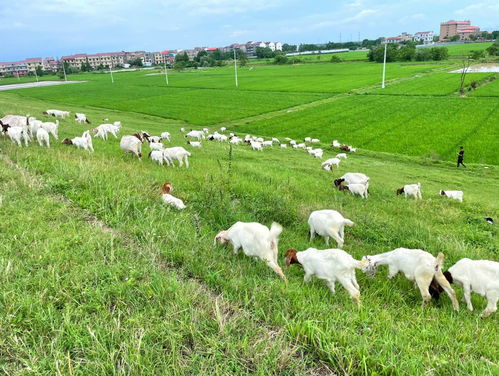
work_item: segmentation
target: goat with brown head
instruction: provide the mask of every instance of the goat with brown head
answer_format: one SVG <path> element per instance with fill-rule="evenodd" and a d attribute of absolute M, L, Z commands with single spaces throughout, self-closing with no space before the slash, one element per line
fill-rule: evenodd
<path fill-rule="evenodd" d="M 285 254 L 286 263 L 286 267 L 288 267 L 292 264 L 300 264 L 300 263 L 297 257 L 297 250 L 295 249 L 288 249 Z"/>

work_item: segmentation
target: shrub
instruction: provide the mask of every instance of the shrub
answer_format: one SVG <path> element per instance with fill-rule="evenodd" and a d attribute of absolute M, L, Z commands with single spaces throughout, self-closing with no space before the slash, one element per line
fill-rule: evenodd
<path fill-rule="evenodd" d="M 339 56 L 334 55 L 331 58 L 330 62 L 335 63 L 339 63 L 343 61 L 338 57 Z"/>

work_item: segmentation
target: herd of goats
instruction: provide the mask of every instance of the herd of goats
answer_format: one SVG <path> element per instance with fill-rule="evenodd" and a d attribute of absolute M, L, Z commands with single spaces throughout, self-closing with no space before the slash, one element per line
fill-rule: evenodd
<path fill-rule="evenodd" d="M 356 303 L 360 306 L 360 289 L 356 279 L 355 268 L 373 277 L 379 265 L 388 265 L 388 279 L 400 272 L 419 287 L 424 304 L 444 292 L 450 297 L 454 309 L 459 310 L 459 304 L 451 284 L 455 283 L 463 288 L 465 301 L 469 310 L 473 310 L 471 291 L 485 297 L 488 303 L 481 317 L 486 317 L 495 312 L 499 298 L 499 262 L 464 258 L 444 272 L 443 267 L 444 255 L 440 252 L 436 257 L 421 249 L 398 248 L 390 252 L 364 257 L 359 261 L 341 249 L 323 249 L 309 248 L 303 251 L 288 249 L 285 254 L 286 268 L 293 264 L 301 264 L 305 272 L 304 281 L 308 282 L 314 276 L 325 281 L 334 294 L 336 282 L 340 283 Z M 278 262 L 278 239 L 283 227 L 273 222 L 270 228 L 259 223 L 237 222 L 227 230 L 221 231 L 215 237 L 214 244 L 231 244 L 235 255 L 241 250 L 248 256 L 259 258 L 285 281 L 287 280 Z M 226 127 L 210 134 L 209 129 L 185 131 L 184 127 L 180 129 L 191 148 L 200 148 L 202 140 L 227 142 L 233 145 L 246 144 L 256 151 L 275 145 L 284 148 L 304 149 L 313 157 L 322 159 L 324 150 L 308 145 L 318 145 L 320 140 L 308 137 L 301 143 L 286 137 L 286 144 L 275 138 L 268 140 L 250 135 L 240 138 L 232 133 L 225 135 Z M 163 141 L 170 141 L 170 132 L 164 132 L 154 137 L 144 130 L 130 135 L 121 136 L 120 147 L 125 153 L 131 153 L 142 159 L 142 145 L 147 142 L 150 149 L 148 156 L 152 161 L 162 165 L 175 166 L 174 161 L 178 161 L 180 167 L 189 165 L 190 152 L 181 146 L 165 148 Z M 36 138 L 40 146 L 50 147 L 50 135 L 58 140 L 59 121 L 43 121 L 30 116 L 7 115 L 0 119 L 3 134 L 20 147 L 24 141 L 25 147 Z M 318 210 L 311 213 L 308 220 L 311 242 L 316 235 L 323 237 L 327 246 L 330 238 L 335 240 L 339 248 L 343 247 L 345 239 L 344 227 L 355 225 L 336 210 Z M 120 121 L 100 125 L 84 132 L 81 137 L 65 138 L 61 143 L 94 152 L 92 136 L 107 140 L 109 134 L 117 138 L 121 127 Z M 335 187 L 366 199 L 369 192 L 369 177 L 361 173 L 347 173 L 334 181 Z M 341 151 L 334 157 L 322 162 L 322 168 L 326 170 L 339 167 L 340 162 L 357 149 L 349 145 L 342 145 L 335 139 L 330 146 Z M 173 190 L 172 183 L 166 182 L 161 188 L 163 201 L 178 209 L 186 208 L 184 202 L 171 194 Z M 421 184 L 406 184 L 397 190 L 396 194 L 404 194 L 406 198 L 422 199 Z M 441 190 L 439 194 L 463 202 L 463 191 Z M 59 119 L 69 117 L 70 111 L 48 110 L 42 113 Z M 76 113 L 73 118 L 80 124 L 90 123 L 85 114 Z M 493 219 L 486 217 L 487 223 L 494 224 Z"/>

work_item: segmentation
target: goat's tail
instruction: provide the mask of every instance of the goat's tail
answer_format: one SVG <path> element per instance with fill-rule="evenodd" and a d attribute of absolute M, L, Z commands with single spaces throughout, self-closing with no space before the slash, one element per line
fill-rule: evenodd
<path fill-rule="evenodd" d="M 442 270 L 444 262 L 444 255 L 441 251 L 437 256 L 436 258 L 435 271 L 437 272 L 441 270 Z"/>
<path fill-rule="evenodd" d="M 343 221 L 344 224 L 350 227 L 354 226 L 354 222 L 351 221 L 351 220 L 344 218 Z"/>

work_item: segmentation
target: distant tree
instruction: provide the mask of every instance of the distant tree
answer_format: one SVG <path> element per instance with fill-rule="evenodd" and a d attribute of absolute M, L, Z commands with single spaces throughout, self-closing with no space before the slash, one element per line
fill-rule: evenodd
<path fill-rule="evenodd" d="M 334 63 L 338 63 L 342 62 L 341 57 L 340 59 L 337 55 L 333 55 L 330 60 L 330 62 Z"/>
<path fill-rule="evenodd" d="M 143 62 L 141 58 L 139 57 L 136 58 L 128 61 L 128 64 L 130 64 L 130 66 L 142 67 L 143 66 Z"/>
<path fill-rule="evenodd" d="M 256 54 L 257 58 L 273 58 L 275 55 L 274 51 L 273 51 L 268 47 L 257 47 L 256 50 Z"/>
<path fill-rule="evenodd" d="M 274 64 L 278 64 L 280 65 L 287 64 L 288 62 L 288 58 L 286 56 L 282 55 L 277 55 L 274 59 Z"/>
<path fill-rule="evenodd" d="M 83 72 L 89 72 L 93 70 L 93 69 L 89 62 L 87 61 L 86 61 L 82 63 L 80 69 Z"/>
<path fill-rule="evenodd" d="M 399 48 L 397 55 L 397 60 L 402 61 L 411 61 L 415 58 L 416 54 L 416 50 L 415 46 L 411 45 L 407 45 Z"/>
<path fill-rule="evenodd" d="M 499 56 L 499 40 L 496 40 L 493 45 L 492 45 L 486 49 L 487 53 L 491 56 Z"/>
<path fill-rule="evenodd" d="M 432 47 L 430 50 L 431 55 L 431 59 L 434 60 L 438 61 L 441 60 L 445 60 L 449 57 L 448 50 L 446 47 Z"/>
<path fill-rule="evenodd" d="M 318 45 L 314 44 L 300 44 L 299 49 L 300 52 L 311 51 L 319 50 L 320 49 Z"/>
<path fill-rule="evenodd" d="M 384 58 L 384 50 L 385 46 L 383 45 L 378 45 L 380 46 L 373 47 L 369 50 L 368 57 L 369 61 L 382 62 L 383 62 Z M 392 43 L 387 45 L 387 56 L 386 61 L 388 62 L 392 62 L 397 60 L 398 56 L 398 47 L 397 45 Z"/>
<path fill-rule="evenodd" d="M 186 62 L 184 61 L 176 61 L 173 66 L 174 69 L 178 71 L 182 71 L 183 70 L 186 68 Z"/>
<path fill-rule="evenodd" d="M 432 56 L 431 52 L 429 48 L 421 48 L 416 51 L 415 60 L 418 61 L 427 61 L 432 60 Z"/>
<path fill-rule="evenodd" d="M 240 66 L 246 66 L 248 62 L 249 59 L 248 58 L 245 54 L 243 54 L 238 57 L 238 62 Z"/>
<path fill-rule="evenodd" d="M 437 35 L 433 37 L 433 42 L 438 42 L 440 39 L 441 38 Z"/>
<path fill-rule="evenodd" d="M 454 42 L 454 41 L 458 41 L 460 40 L 460 36 L 459 35 L 455 35 L 451 37 L 450 36 L 449 41 Z"/>
<path fill-rule="evenodd" d="M 44 75 L 44 71 L 41 65 L 37 65 L 35 69 L 37 76 L 42 76 Z"/>
<path fill-rule="evenodd" d="M 469 36 L 469 40 L 474 41 L 476 41 L 478 39 L 478 35 L 473 35 L 473 34 Z"/>
<path fill-rule="evenodd" d="M 187 63 L 189 60 L 189 58 L 186 52 L 185 52 L 181 54 L 177 54 L 175 58 L 175 63 L 179 62 L 183 62 Z"/>
<path fill-rule="evenodd" d="M 485 51 L 483 50 L 473 50 L 471 51 L 470 52 L 470 56 L 469 54 L 470 59 L 474 60 L 478 60 L 484 58 L 485 58 Z"/>
<path fill-rule="evenodd" d="M 200 62 L 203 57 L 208 55 L 208 53 L 204 50 L 200 50 L 202 51 L 199 51 L 197 55 L 194 59 L 195 61 Z"/>
<path fill-rule="evenodd" d="M 96 70 L 102 71 L 106 69 L 107 67 L 108 66 L 104 66 L 101 62 L 96 68 Z"/>
<path fill-rule="evenodd" d="M 223 57 L 221 51 L 218 49 L 214 50 L 210 55 L 214 58 L 212 59 L 218 60 L 222 60 Z"/>
<path fill-rule="evenodd" d="M 296 52 L 298 46 L 285 43 L 285 44 L 282 45 L 282 51 L 286 53 L 287 52 Z"/>
<path fill-rule="evenodd" d="M 467 73 L 471 64 L 471 60 L 469 58 L 462 60 L 462 65 L 460 77 L 460 85 L 459 90 L 460 94 L 464 94 L 464 85 Z"/>

